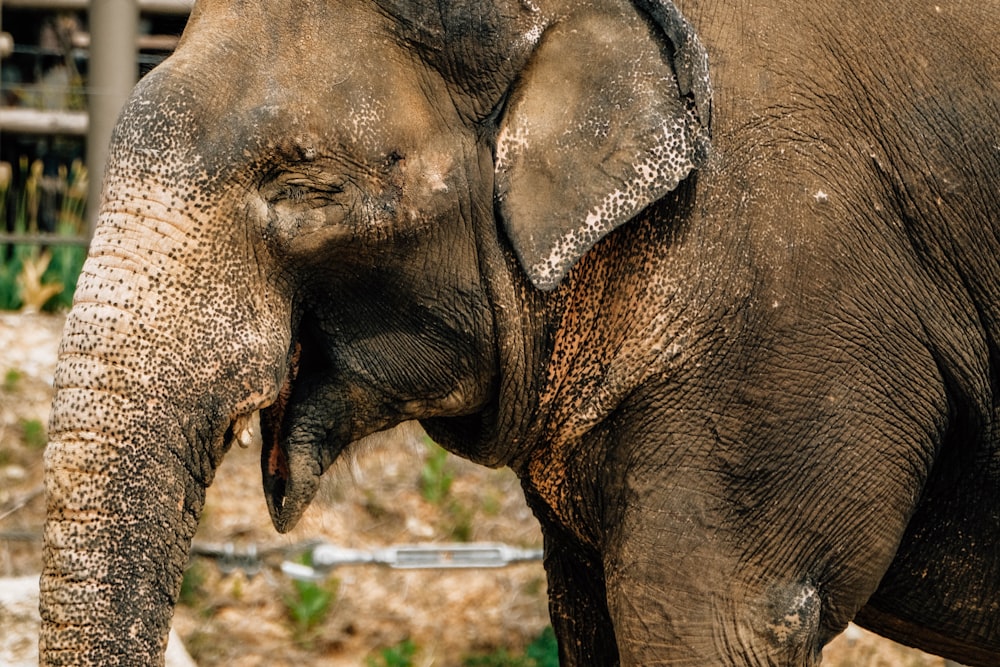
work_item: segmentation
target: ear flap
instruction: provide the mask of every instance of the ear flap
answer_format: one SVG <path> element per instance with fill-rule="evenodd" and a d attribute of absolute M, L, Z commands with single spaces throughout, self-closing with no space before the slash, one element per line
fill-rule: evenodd
<path fill-rule="evenodd" d="M 512 93 L 500 127 L 496 150 L 496 194 L 499 211 L 516 253 L 533 284 L 542 290 L 554 289 L 577 260 L 601 238 L 673 189 L 707 158 L 710 93 L 705 53 L 692 30 L 674 8 L 671 15 L 657 0 L 651 0 L 663 15 L 649 14 L 665 34 L 654 36 L 654 29 L 635 14 L 590 13 L 576 16 L 547 29 Z"/>

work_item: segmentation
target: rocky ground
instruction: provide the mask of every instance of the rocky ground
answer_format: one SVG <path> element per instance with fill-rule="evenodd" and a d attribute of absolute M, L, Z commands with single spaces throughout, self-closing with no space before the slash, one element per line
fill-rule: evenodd
<path fill-rule="evenodd" d="M 235 559 L 193 558 L 175 619 L 175 628 L 199 666 L 311 665 L 344 666 L 373 665 L 510 665 L 528 667 L 522 652 L 547 626 L 544 573 L 538 562 L 505 568 L 452 571 L 402 571 L 370 566 L 341 567 L 316 584 L 294 583 L 279 570 L 281 560 L 297 558 L 296 545 L 319 540 L 350 548 L 371 549 L 397 544 L 462 541 L 497 541 L 520 547 L 540 547 L 540 535 L 511 472 L 486 469 L 441 453 L 414 427 L 405 427 L 367 443 L 330 472 L 312 508 L 293 532 L 281 537 L 271 528 L 261 491 L 258 452 L 236 449 L 227 456 L 210 491 L 196 542 L 207 551 L 229 543 L 238 555 L 254 548 L 267 557 L 241 569 Z M 32 576 L 40 570 L 40 531 L 44 516 L 41 464 L 56 349 L 62 325 L 61 316 L 0 314 L 0 577 Z M 944 661 L 888 642 L 853 627 L 825 649 L 824 667 L 941 667 Z M 0 599 L 0 626 L 4 617 Z"/>

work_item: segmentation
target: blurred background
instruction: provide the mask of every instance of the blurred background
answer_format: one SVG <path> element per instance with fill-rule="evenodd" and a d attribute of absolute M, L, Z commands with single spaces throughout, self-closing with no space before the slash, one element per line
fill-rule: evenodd
<path fill-rule="evenodd" d="M 188 0 L 10 0 L 0 1 L 0 244 L 0 308 L 59 309 L 68 306 L 97 210 L 86 202 L 97 201 L 108 141 L 117 115 L 135 82 L 171 53 L 185 24 L 192 3 Z M 18 277 L 29 282 L 17 290 Z"/>

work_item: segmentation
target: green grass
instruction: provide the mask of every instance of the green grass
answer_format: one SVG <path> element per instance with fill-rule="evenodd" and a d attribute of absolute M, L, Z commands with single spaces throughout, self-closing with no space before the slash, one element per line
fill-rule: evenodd
<path fill-rule="evenodd" d="M 442 529 L 456 542 L 466 542 L 471 541 L 475 511 L 464 504 L 457 498 L 452 496 L 451 491 L 455 476 L 455 472 L 451 464 L 449 453 L 425 435 L 423 441 L 427 450 L 423 466 L 420 471 L 419 486 L 421 496 L 428 502 L 440 507 L 443 521 Z"/>
<path fill-rule="evenodd" d="M 4 392 L 11 393 L 16 392 L 24 374 L 18 369 L 8 369 L 4 374 L 3 380 L 0 386 Z"/>
<path fill-rule="evenodd" d="M 0 310 L 17 310 L 22 306 L 21 291 L 17 279 L 22 272 L 25 260 L 31 257 L 32 252 L 36 252 L 38 248 L 21 244 L 11 245 L 0 244 Z M 23 231 L 15 228 L 15 232 Z"/>
<path fill-rule="evenodd" d="M 42 280 L 42 284 L 58 284 L 62 286 L 62 290 L 43 305 L 46 310 L 65 310 L 71 306 L 78 279 L 86 258 L 87 250 L 84 246 L 70 245 L 62 245 L 51 248 L 51 260 Z M 67 226 L 59 229 L 57 233 L 63 236 L 76 236 L 76 230 Z"/>
<path fill-rule="evenodd" d="M 204 587 L 207 577 L 205 570 L 205 566 L 198 562 L 193 562 L 188 566 L 183 575 L 180 591 L 178 599 L 178 603 L 193 608 L 200 606 L 206 597 L 206 593 Z"/>
<path fill-rule="evenodd" d="M 304 634 L 311 630 L 324 620 L 334 599 L 335 591 L 312 582 L 293 580 L 293 593 L 285 597 L 285 601 L 290 615 L 294 622 L 297 631 Z"/>
<path fill-rule="evenodd" d="M 444 528 L 449 535 L 451 539 L 457 542 L 467 542 L 471 541 L 473 532 L 473 521 L 475 517 L 475 511 L 456 499 L 454 498 L 446 505 L 444 514 L 445 524 Z"/>
<path fill-rule="evenodd" d="M 546 627 L 526 649 L 526 656 L 534 660 L 536 667 L 559 667 L 558 645 L 552 627 Z"/>

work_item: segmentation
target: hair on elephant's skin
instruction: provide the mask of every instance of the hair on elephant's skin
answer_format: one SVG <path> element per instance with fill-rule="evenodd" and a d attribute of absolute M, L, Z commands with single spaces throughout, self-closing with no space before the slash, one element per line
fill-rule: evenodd
<path fill-rule="evenodd" d="M 563 665 L 819 665 L 822 647 L 852 620 L 894 639 L 970 665 L 1000 664 L 1000 259 L 1000 4 L 995 0 L 928 2 L 653 0 L 342 0 L 198 0 L 175 53 L 138 83 L 112 138 L 97 228 L 62 341 L 46 458 L 47 497 L 40 656 L 42 665 L 160 665 L 171 615 L 208 484 L 231 443 L 260 448 L 263 489 L 276 530 L 290 531 L 309 506 L 325 469 L 367 435 L 416 419 L 446 449 L 482 464 L 512 467 L 543 530 L 551 616 Z"/>

